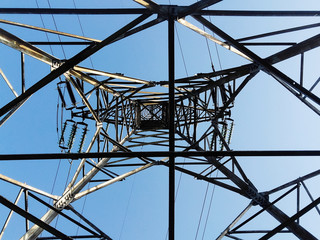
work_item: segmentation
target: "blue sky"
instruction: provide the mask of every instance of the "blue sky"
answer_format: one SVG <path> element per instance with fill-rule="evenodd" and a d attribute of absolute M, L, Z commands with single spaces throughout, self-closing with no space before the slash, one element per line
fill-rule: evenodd
<path fill-rule="evenodd" d="M 279 84 L 276 80 L 261 71 L 245 88 L 238 97 L 232 110 L 232 118 L 236 121 L 230 147 L 234 150 L 297 150 L 302 149 L 319 150 L 319 117 Z M 92 221 L 114 239 L 166 239 L 167 229 L 168 169 L 162 166 L 154 166 L 123 181 L 110 186 L 74 203 L 74 206 Z M 192 177 L 177 172 L 176 177 L 177 194 L 176 205 L 176 239 L 215 239 L 224 229 L 248 204 L 248 200 L 236 194 L 210 184 L 198 235 L 197 230 L 207 183 L 197 180 Z M 59 153 L 57 126 L 61 129 L 61 113 L 64 119 L 70 118 L 70 112 L 57 110 L 58 98 L 57 79 L 36 93 L 0 128 L 0 154 L 29 153 Z M 160 81 L 167 80 L 167 24 L 165 22 L 107 47 L 92 56 L 91 61 L 96 69 L 152 81 Z M 268 158 L 240 157 L 239 162 L 251 180 L 260 191 L 267 191 L 282 184 L 319 169 L 318 157 L 308 157 L 292 158 L 286 157 Z M 0 173 L 48 192 L 61 195 L 69 179 L 68 172 L 75 170 L 77 163 L 64 160 L 45 160 L 43 161 L 26 161 L 0 162 Z M 205 39 L 176 22 L 177 35 L 176 48 L 176 78 L 187 77 L 183 59 L 189 76 L 199 73 L 212 71 L 208 49 Z M 234 38 L 238 38 L 256 34 L 319 22 L 319 18 L 266 18 L 212 17 L 211 21 Z M 315 0 L 302 3 L 298 1 L 237 1 L 225 0 L 209 9 L 244 10 L 319 10 L 319 3 Z M 87 16 L 79 15 L 85 36 L 102 40 L 136 16 Z M 2 44 L 1 48 L 0 67 L 15 89 L 20 95 L 20 53 Z M 220 70 L 218 58 L 220 58 L 222 68 L 236 67 L 249 62 L 227 50 L 208 42 L 215 69 Z M 51 69 L 48 65 L 26 56 L 26 86 L 29 87 L 48 74 Z M 305 54 L 305 86 L 308 90 L 320 76 L 320 70 L 318 66 L 319 48 Z M 100 1 L 76 1 L 76 8 L 105 8 L 142 7 L 132 1 Z M 44 33 L 1 24 L 1 28 L 27 41 L 48 41 Z M 82 35 L 77 16 L 69 16 L 59 15 L 54 17 L 58 30 Z M 319 28 L 262 39 L 260 41 L 291 41 L 298 42 L 318 34 Z M 274 66 L 295 80 L 299 82 L 300 55 Z M 18 239 L 24 232 L 23 218 L 15 214 L 3 239 Z M 38 47 L 61 59 L 72 57 L 84 47 L 66 47 L 54 46 L 52 50 L 48 47 Z M 42 27 L 41 17 L 34 15 L 8 15 L 2 14 L 0 18 Z M 301 224 L 319 239 L 320 233 L 315 223 L 319 217 L 314 209 L 302 219 Z M 275 228 L 278 224 L 269 214 L 264 214 L 260 219 L 254 222 L 253 229 Z M 20 189 L 4 182 L 0 182 L 1 195 L 12 201 Z M 0 101 L 1 107 L 15 97 L 0 77 Z M 277 206 L 290 215 L 295 214 L 294 195 L 290 195 Z M 36 1 L 2 1 L 1 7 L 37 7 Z M 249 47 L 261 57 L 267 57 L 285 47 Z M 63 219 L 59 218 L 57 228 L 71 235 L 78 233 L 77 228 L 66 223 Z M 47 210 L 32 200 L 29 209 L 34 215 L 41 217 Z M 56 8 L 62 7 L 74 8 L 73 1 L 50 1 L 51 7 Z M 305 182 L 316 199 L 319 195 L 316 178 Z M 42 17 L 46 28 L 56 29 L 51 16 L 47 15 Z M 5 220 L 8 209 L 0 205 L 0 227 Z M 194 1 L 172 1 L 171 4 L 188 5 Z M 304 206 L 310 202 L 305 193 L 301 193 L 303 198 L 301 205 Z M 92 68 L 91 62 L 87 60 L 78 65 Z M 39 7 L 48 7 L 48 1 L 38 1 Z M 89 136 L 94 134 L 94 124 L 90 123 Z M 137 151 L 155 150 L 151 147 L 140 147 Z M 47 35 L 52 42 L 60 40 L 54 35 Z M 284 234 L 271 239 L 288 239 L 288 235 Z M 186 20 L 203 27 L 188 16 Z M 209 207 L 212 190 L 214 192 L 210 212 Z M 316 87 L 312 93 L 319 95 L 320 88 Z M 247 239 L 256 239 L 255 235 L 243 237 Z M 205 233 L 205 217 L 209 214 Z M 169 4 L 169 1 L 159 1 L 160 4 Z M 130 169 L 119 169 L 120 174 Z M 70 40 L 64 36 L 62 40 Z M 23 206 L 21 198 L 19 206 Z M 198 129 L 199 133 L 205 129 Z M 185 161 L 181 158 L 176 161 Z"/>

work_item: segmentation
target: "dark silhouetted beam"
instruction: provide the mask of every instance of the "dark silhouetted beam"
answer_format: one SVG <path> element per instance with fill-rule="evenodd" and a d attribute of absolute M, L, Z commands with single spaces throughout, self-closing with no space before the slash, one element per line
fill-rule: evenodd
<path fill-rule="evenodd" d="M 194 16 L 194 18 L 225 40 L 231 45 L 249 57 L 256 63 L 262 66 L 264 71 L 272 75 L 275 79 L 281 83 L 283 82 L 292 88 L 306 95 L 306 96 L 317 104 L 320 105 L 320 98 L 309 91 L 296 82 L 280 71 L 274 67 L 266 60 L 261 58 L 234 39 L 220 29 L 218 28 L 206 19 L 201 16 Z"/>
<path fill-rule="evenodd" d="M 70 14 L 83 15 L 97 15 L 130 14 L 146 14 L 151 13 L 148 9 L 142 8 L 131 8 L 115 9 L 117 8 L 111 9 L 85 9 L 77 8 L 79 9 L 63 8 L 0 8 L 0 13 L 3 14 L 55 14 L 72 15 Z"/>
<path fill-rule="evenodd" d="M 266 240 L 270 238 L 279 232 L 284 228 L 288 226 L 288 225 L 292 223 L 306 213 L 319 204 L 320 204 L 320 197 L 308 205 L 300 211 L 291 217 L 291 218 L 284 222 L 261 238 L 258 240 Z M 303 236 L 305 237 L 300 239 L 311 239 L 307 236 Z"/>
<path fill-rule="evenodd" d="M 73 239 L 69 237 L 42 221 L 36 217 L 29 213 L 24 210 L 0 195 L 0 203 L 9 208 L 20 215 L 28 219 L 34 223 L 52 234 L 56 236 L 60 239 L 66 240 L 70 240 Z"/>
<path fill-rule="evenodd" d="M 2 116 L 8 112 L 13 108 L 39 90 L 58 77 L 72 68 L 76 65 L 84 60 L 104 47 L 112 42 L 120 36 L 149 17 L 150 15 L 146 14 L 140 16 L 114 33 L 101 42 L 96 44 L 92 46 L 89 46 L 77 54 L 73 57 L 64 62 L 62 65 L 55 69 L 53 71 L 31 87 L 18 97 L 13 100 L 0 109 L 0 116 Z"/>
<path fill-rule="evenodd" d="M 249 157 L 299 157 L 306 156 L 304 157 L 320 156 L 320 150 L 277 150 L 273 151 L 209 151 L 203 152 L 199 151 L 181 152 L 157 151 L 135 152 L 104 152 L 76 153 L 55 153 L 33 154 L 0 154 L 0 161 L 9 160 L 35 160 L 64 159 L 71 159 L 94 158 L 105 158 L 134 157 L 166 157 L 170 155 L 174 155 L 175 157 L 202 156 L 222 157 L 226 156 Z"/>
<path fill-rule="evenodd" d="M 203 9 L 219 2 L 223 0 L 200 0 L 202 1 L 197 1 L 197 2 L 187 7 L 182 8 L 178 13 L 179 17 L 183 17 L 194 13 Z"/>
<path fill-rule="evenodd" d="M 260 38 L 277 35 L 291 32 L 303 30 L 311 28 L 318 27 L 320 26 L 320 23 L 315 23 L 317 24 L 311 24 L 287 29 L 270 32 L 256 35 L 251 36 L 243 38 L 238 39 L 236 40 L 240 42 L 242 41 L 246 41 Z"/>
<path fill-rule="evenodd" d="M 168 68 L 169 90 L 169 149 L 170 153 L 172 153 L 175 151 L 175 83 L 174 85 L 175 77 L 175 47 L 174 49 L 175 41 L 175 36 L 174 19 L 171 15 L 168 20 Z M 175 240 L 175 167 L 175 156 L 172 154 L 170 154 L 169 157 L 169 215 L 168 240 Z"/>
<path fill-rule="evenodd" d="M 249 11 L 243 10 L 245 11 L 231 10 L 203 10 L 192 14 L 190 15 L 200 15 L 221 16 L 239 16 L 244 17 L 242 16 L 255 17 L 260 17 L 258 16 L 265 17 L 320 17 L 320 11 Z"/>
<path fill-rule="evenodd" d="M 246 10 L 242 11 L 232 10 L 201 10 L 204 8 L 222 0 L 214 0 L 212 1 L 206 1 L 198 2 L 192 5 L 188 6 L 180 7 L 184 8 L 179 14 L 192 15 L 200 15 L 223 16 L 234 16 L 263 17 L 267 16 L 272 17 L 320 17 L 320 11 L 254 11 Z M 116 8 L 106 9 L 82 8 L 75 9 L 67 8 L 0 8 L 0 13 L 3 14 L 58 14 L 69 15 L 73 14 L 82 15 L 105 15 L 128 14 L 140 14 L 151 13 L 148 9 L 144 8 L 126 8 L 122 9 Z"/>

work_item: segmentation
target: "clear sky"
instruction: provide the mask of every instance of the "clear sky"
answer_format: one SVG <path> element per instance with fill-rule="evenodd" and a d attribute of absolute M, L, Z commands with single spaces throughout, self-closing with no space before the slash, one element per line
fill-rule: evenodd
<path fill-rule="evenodd" d="M 319 150 L 319 116 L 310 109 L 268 74 L 261 72 L 252 79 L 236 99 L 231 116 L 234 120 L 234 129 L 230 146 L 231 150 Z M 166 239 L 168 222 L 168 167 L 154 166 L 77 201 L 71 204 L 113 239 Z M 237 194 L 178 172 L 176 176 L 176 239 L 215 239 L 248 204 L 249 200 Z M 70 119 L 70 111 L 62 110 L 57 89 L 58 78 L 36 93 L 0 128 L 0 154 L 33 153 L 61 153 L 58 143 L 63 123 L 66 119 Z M 167 55 L 167 24 L 165 22 L 106 47 L 78 65 L 155 82 L 168 80 Z M 212 72 L 211 64 L 218 70 L 241 66 L 249 61 L 211 42 L 206 43 L 206 39 L 176 22 L 176 79 L 201 73 Z M 135 18 L 131 15 L 89 16 L 42 15 L 19 15 L 1 14 L 0 19 L 8 20 L 102 40 Z M 319 169 L 319 157 L 278 157 L 274 158 L 250 157 L 240 157 L 239 162 L 252 183 L 262 192 L 269 190 Z M 40 160 L 36 161 L 0 161 L 0 173 L 60 197 L 80 161 L 65 160 Z M 318 17 L 267 17 L 217 17 L 206 18 L 235 39 L 262 33 L 320 22 Z M 224 0 L 209 9 L 217 10 L 319 10 L 320 5 L 317 0 L 299 1 L 284 1 Z M 129 0 L 113 1 L 6 1 L 1 1 L 1 7 L 38 8 L 125 8 L 142 6 Z M 1 44 L 0 68 L 11 83 L 17 93 L 21 94 L 20 52 Z M 73 39 L 50 34 L 0 23 L 0 27 L 26 41 L 70 41 Z M 319 60 L 320 48 L 305 53 L 304 76 L 304 85 L 308 90 L 320 76 Z M 25 60 L 26 88 L 30 87 L 50 72 L 50 66 L 26 55 Z M 258 42 L 299 42 L 318 34 L 320 27 L 256 40 Z M 82 50 L 85 46 L 63 46 L 37 46 L 45 51 L 60 59 L 68 59 Z M 300 55 L 274 66 L 296 81 L 300 82 Z M 17 239 L 24 234 L 24 220 L 15 213 L 2 239 Z M 319 216 L 314 208 L 301 219 L 301 225 L 320 239 Z M 269 214 L 264 214 L 245 229 L 256 230 L 274 229 L 278 224 Z M 19 188 L 0 180 L 0 195 L 13 202 L 19 192 Z M 249 46 L 250 50 L 265 58 L 289 46 Z M 278 203 L 278 207 L 290 216 L 296 212 L 295 192 Z M 68 235 L 86 234 L 61 218 L 52 224 Z M 15 97 L 0 75 L 0 108 Z M 29 205 L 31 214 L 40 217 L 48 210 L 32 199 Z M 314 198 L 319 198 L 318 178 L 305 182 Z M 159 4 L 189 5 L 195 1 L 162 0 Z M 133 151 L 167 150 L 167 147 L 139 146 Z M 301 187 L 301 208 L 311 203 L 305 190 Z M 94 123 L 89 122 L 89 131 L 85 145 L 86 149 L 95 131 Z M 9 210 L 0 204 L 0 229 Z M 293 235 L 281 234 L 271 239 L 296 239 Z M 203 30 L 203 26 L 190 17 L 185 18 Z M 263 235 L 237 235 L 250 240 Z M 110 169 L 121 174 L 133 168 Z M 320 96 L 320 86 L 312 90 L 315 95 Z M 199 172 L 206 167 L 196 166 L 190 169 Z M 261 209 L 254 206 L 247 216 Z M 206 124 L 202 124 L 196 131 L 203 132 Z M 279 194 L 270 195 L 270 200 L 274 200 Z M 106 178 L 102 173 L 95 178 Z M 18 205 L 23 208 L 23 197 Z M 184 162 L 184 158 L 178 158 L 177 162 Z M 144 138 L 147 143 L 151 138 Z"/>

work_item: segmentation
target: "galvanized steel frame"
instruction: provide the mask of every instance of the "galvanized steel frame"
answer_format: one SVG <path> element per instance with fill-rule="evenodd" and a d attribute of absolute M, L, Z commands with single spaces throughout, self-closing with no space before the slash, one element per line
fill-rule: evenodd
<path fill-rule="evenodd" d="M 134 0 L 146 8 L 127 9 L 0 9 L 0 13 L 24 14 L 139 14 L 140 16 L 102 41 L 36 27 L 10 22 L 6 23 L 86 40 L 89 46 L 70 59 L 62 61 L 11 34 L 1 29 L 0 34 L 1 42 L 21 52 L 45 62 L 51 66 L 53 71 L 0 109 L 1 125 L 30 97 L 47 84 L 63 74 L 73 86 L 86 107 L 73 113 L 75 118 L 91 119 L 96 122 L 96 132 L 87 150 L 83 153 L 16 155 L 0 155 L 0 160 L 45 159 L 54 159 L 61 158 L 82 159 L 74 176 L 64 193 L 59 198 L 4 176 L 3 179 L 19 186 L 24 190 L 33 191 L 58 200 L 43 218 L 37 220 L 1 196 L 1 203 L 36 223 L 21 239 L 36 239 L 44 228 L 58 237 L 71 239 L 47 225 L 64 209 L 68 208 L 70 203 L 86 195 L 152 166 L 163 165 L 169 167 L 169 240 L 175 239 L 174 226 L 175 219 L 174 212 L 175 171 L 182 172 L 237 193 L 251 200 L 251 204 L 259 205 L 281 223 L 279 227 L 270 231 L 261 239 L 267 239 L 285 227 L 300 239 L 316 239 L 313 235 L 302 227 L 296 220 L 309 210 L 319 205 L 319 198 L 292 217 L 287 216 L 268 199 L 270 193 L 260 193 L 247 177 L 235 156 L 294 156 L 320 155 L 319 151 L 283 151 L 243 152 L 230 150 L 227 139 L 220 130 L 224 127 L 220 125 L 219 119 L 226 119 L 236 97 L 251 79 L 260 71 L 264 71 L 272 76 L 307 106 L 320 116 L 320 98 L 304 87 L 302 72 L 300 83 L 296 82 L 274 67 L 274 64 L 316 48 L 320 46 L 319 35 L 307 39 L 273 55 L 263 59 L 245 47 L 244 41 L 319 26 L 319 24 L 310 25 L 252 36 L 236 40 L 208 21 L 204 16 L 310 16 L 319 15 L 319 11 L 225 11 L 203 10 L 208 7 L 222 0 L 203 0 L 188 6 L 177 6 L 159 5 L 150 0 Z M 107 45 L 153 26 L 164 21 L 168 21 L 168 80 L 157 83 L 125 76 L 77 66 L 79 63 Z M 174 26 L 175 20 L 253 62 L 236 68 L 213 72 L 175 80 Z M 138 116 L 137 107 L 161 104 L 168 104 L 169 113 L 168 130 L 156 129 L 140 129 L 135 122 Z M 199 173 L 178 166 L 174 159 L 179 156 L 189 157 L 195 161 L 188 164 L 205 164 L 213 167 L 223 173 L 230 182 L 226 183 L 209 177 L 205 170 Z M 191 26 L 184 18 L 192 15 L 192 17 L 222 38 L 227 43 L 216 40 L 213 36 Z M 112 178 L 86 191 L 82 191 L 85 185 L 100 171 Z M 163 147 L 168 147 L 168 151 L 142 152 L 134 152 L 134 147 L 148 144 Z M 121 166 L 140 167 L 121 175 L 105 172 L 104 167 L 119 167 Z M 88 163 L 87 158 L 98 158 L 97 162 L 91 163 L 92 168 L 84 177 L 77 181 L 81 172 Z M 139 159 L 135 164 L 118 164 L 119 161 L 109 162 L 113 157 L 125 159 L 135 157 Z M 168 93 L 146 92 L 144 90 L 156 86 L 169 87 Z M 100 142 L 102 137 L 105 145 L 96 153 L 89 153 L 95 141 Z M 206 131 L 200 136 L 195 127 L 201 123 L 208 123 Z M 219 238 L 232 234 L 231 228 L 247 209 L 226 229 Z M 97 93 L 97 108 L 88 99 L 88 94 Z M 89 73 L 110 78 L 101 82 L 90 76 Z M 139 142 L 141 136 L 151 137 L 154 141 L 147 143 Z M 92 87 L 87 93 L 80 84 L 81 80 Z M 158 15 L 155 19 L 141 25 L 151 15 Z M 219 102 L 215 97 L 218 90 L 224 98 Z M 109 136 L 108 129 L 112 125 L 116 131 Z M 218 140 L 226 151 L 218 151 Z M 99 238 L 110 239 L 106 234 L 99 234 Z M 226 156 L 231 157 L 223 163 L 219 161 Z M 197 157 L 202 157 L 206 160 L 199 161 Z M 319 175 L 317 170 L 311 177 Z M 78 44 L 76 41 L 65 44 Z M 125 146 L 126 141 L 133 143 Z M 181 140 L 185 144 L 178 144 Z M 219 76 L 218 80 L 212 79 Z M 231 161 L 232 167 L 228 166 Z M 24 78 L 22 84 L 24 89 Z"/>

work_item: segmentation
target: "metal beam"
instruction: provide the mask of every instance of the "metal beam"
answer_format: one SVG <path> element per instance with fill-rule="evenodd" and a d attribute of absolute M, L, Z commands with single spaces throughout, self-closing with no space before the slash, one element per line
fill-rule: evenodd
<path fill-rule="evenodd" d="M 225 235 L 226 237 L 226 233 L 227 235 L 230 229 L 231 231 L 231 229 L 244 215 L 252 206 L 252 203 L 250 203 L 234 220 L 232 222 L 216 239 L 217 240 L 221 240 Z"/>
<path fill-rule="evenodd" d="M 264 59 L 270 64 L 275 64 L 313 49 L 319 47 L 320 45 L 320 34 L 319 34 L 312 37 L 285 49 L 266 58 Z M 254 64 L 248 64 L 239 67 L 208 73 L 200 73 L 195 76 L 188 77 L 180 79 L 177 79 L 176 82 L 186 82 L 190 80 L 198 79 L 203 78 L 211 78 L 217 76 L 234 73 L 237 72 L 241 71 L 243 72 L 241 76 L 243 76 L 249 73 L 248 69 L 250 69 L 254 68 Z M 236 76 L 232 77 L 235 78 L 239 78 Z M 311 89 L 308 91 L 312 91 L 312 87 Z M 319 80 L 320 82 L 320 77 Z"/>
<path fill-rule="evenodd" d="M 214 32 L 222 38 L 226 40 L 226 41 L 237 49 L 245 54 L 249 57 L 257 64 L 258 64 L 264 68 L 262 70 L 271 75 L 277 80 L 280 82 L 282 81 L 289 85 L 292 88 L 306 95 L 306 96 L 317 104 L 320 105 L 320 98 L 312 93 L 290 78 L 280 71 L 274 67 L 264 59 L 261 58 L 251 51 L 238 42 L 218 28 L 210 22 L 204 18 L 200 16 L 194 16 L 194 18 Z"/>
<path fill-rule="evenodd" d="M 126 178 L 137 173 L 149 168 L 154 165 L 155 165 L 155 161 L 151 163 L 146 164 L 143 166 L 128 172 L 109 180 L 102 183 L 89 189 L 80 192 L 74 196 L 74 200 L 80 199 L 80 198 L 101 189 L 106 187 L 114 183 L 121 181 Z"/>
<path fill-rule="evenodd" d="M 58 200 L 59 196 L 48 193 L 44 191 L 31 186 L 25 183 L 20 182 L 16 180 L 6 176 L 2 174 L 0 174 L 0 180 L 2 180 L 25 189 L 35 192 L 43 196 L 50 198 L 54 200 Z"/>
<path fill-rule="evenodd" d="M 320 34 L 318 34 L 301 42 L 291 47 L 285 49 L 266 58 L 264 60 L 270 64 L 275 64 L 290 58 L 318 47 L 320 46 Z"/>
<path fill-rule="evenodd" d="M 18 95 L 14 89 L 10 82 L 7 78 L 5 74 L 3 72 L 1 68 L 0 69 L 0 74 L 3 78 L 12 92 L 15 96 L 16 97 L 18 97 Z"/>
<path fill-rule="evenodd" d="M 31 42 L 27 42 L 33 45 L 91 45 L 95 44 L 93 42 L 83 41 L 60 41 L 62 42 L 58 41 L 29 41 Z"/>
<path fill-rule="evenodd" d="M 69 206 L 68 209 L 69 210 L 71 211 L 76 215 L 83 221 L 95 230 L 102 236 L 106 239 L 110 240 L 112 239 L 108 236 L 101 230 L 90 221 L 77 211 L 71 206 Z M 102 237 L 101 240 L 103 239 Z"/>
<path fill-rule="evenodd" d="M 11 210 L 8 215 L 6 220 L 1 230 L 0 235 L 0 240 L 2 239 L 3 235 L 5 230 L 8 225 L 13 213 L 13 210 Z M 21 196 L 23 192 L 23 189 L 21 188 L 18 194 L 14 203 L 14 205 L 17 205 L 18 201 L 19 201 Z"/>
<path fill-rule="evenodd" d="M 86 48 L 68 60 L 67 60 L 45 77 L 43 78 L 31 87 L 18 97 L 0 109 L 0 116 L 2 116 L 9 111 L 18 104 L 23 101 L 55 79 L 72 68 L 77 64 L 81 62 L 104 47 L 112 42 L 120 36 L 149 17 L 151 15 L 145 14 L 140 16 L 114 33 L 105 39 L 101 42 L 94 45 Z M 16 44 L 11 42 L 11 38 L 10 41 L 5 43 L 9 45 Z"/>
<path fill-rule="evenodd" d="M 59 59 L 32 45 L 28 43 L 14 35 L 8 32 L 1 28 L 0 29 L 0 42 L 6 45 L 23 53 L 31 56 L 50 65 L 50 66 L 55 62 L 59 62 Z"/>
<path fill-rule="evenodd" d="M 203 11 L 199 11 L 192 14 L 190 15 L 198 15 L 219 16 L 233 16 L 246 17 L 244 16 L 251 17 L 320 17 L 320 11 L 268 11 L 262 11 L 242 10 L 201 10 Z"/>
<path fill-rule="evenodd" d="M 254 214 L 252 215 L 240 224 L 234 228 L 230 231 L 230 235 L 232 233 L 240 232 L 237 230 L 241 228 L 244 226 L 252 220 L 257 217 L 265 211 L 271 206 L 274 205 L 282 199 L 289 195 L 292 192 L 298 188 L 299 187 L 295 186 L 293 187 L 278 197 L 270 203 Z"/>
<path fill-rule="evenodd" d="M 71 14 L 80 15 L 108 15 L 113 14 L 111 15 L 120 14 L 148 14 L 152 13 L 147 9 L 143 8 L 126 8 L 116 9 L 118 8 L 110 9 L 106 9 L 82 8 L 71 9 L 73 8 L 1 8 L 0 11 L 1 14 L 42 14 L 42 15 L 46 14 L 53 15 L 51 14 L 58 15 L 73 15 Z"/>
<path fill-rule="evenodd" d="M 207 157 L 222 157 L 226 156 L 249 157 L 287 157 L 291 156 L 300 157 L 306 156 L 304 157 L 320 156 L 320 150 L 275 150 L 267 151 L 269 150 L 258 151 L 254 150 L 250 151 L 242 151 L 234 150 L 232 151 L 190 151 L 192 152 L 178 151 L 173 152 L 165 151 L 154 151 L 132 152 L 105 152 L 71 153 L 60 153 L 26 154 L 0 154 L 0 161 L 27 160 L 39 160 L 62 159 L 73 159 L 73 160 L 85 158 L 99 158 L 106 157 L 110 158 L 129 157 L 131 158 L 136 157 L 168 157 L 169 155 L 173 155 L 176 157 L 200 156 Z"/>
<path fill-rule="evenodd" d="M 277 35 L 291 32 L 303 30 L 311 28 L 318 27 L 320 26 L 320 23 L 315 23 L 317 24 L 312 24 L 296 27 L 292 28 L 288 28 L 283 30 L 274 31 L 266 33 L 255 35 L 247 37 L 236 39 L 238 42 L 251 40 L 265 37 Z"/>
<path fill-rule="evenodd" d="M 71 238 L 59 231 L 42 221 L 33 215 L 32 215 L 16 205 L 0 195 L 0 203 L 16 212 L 17 213 L 25 218 L 29 219 L 31 221 L 37 225 L 41 227 L 52 234 L 64 240 L 72 240 L 72 238 Z"/>
<path fill-rule="evenodd" d="M 89 38 L 73 34 L 63 32 L 49 29 L 38 27 L 30 25 L 20 23 L 6 20 L 2 19 L 0 19 L 0 23 L 16 26 L 24 28 L 31 29 L 39 31 L 46 32 L 59 35 L 65 36 L 78 39 L 95 42 L 101 42 L 101 40 L 93 39 L 94 38 Z"/>
<path fill-rule="evenodd" d="M 320 204 L 320 197 L 311 203 L 287 220 L 283 222 L 278 226 L 261 238 L 258 240 L 266 240 L 270 238 L 280 231 L 284 228 L 286 227 L 289 228 L 288 226 L 303 215 L 319 204 Z M 301 235 L 303 236 L 299 239 L 307 240 L 312 239 L 317 239 L 315 238 L 310 238 L 310 236 L 306 235 Z"/>
<path fill-rule="evenodd" d="M 65 208 L 73 201 L 74 201 L 74 196 L 81 191 L 100 170 L 100 168 L 103 168 L 105 164 L 109 161 L 109 158 L 103 158 L 81 179 L 74 185 L 69 188 L 67 188 L 63 195 L 59 200 L 55 202 L 54 207 L 55 209 L 60 210 L 64 209 Z M 23 237 L 22 235 L 21 240 L 24 240 L 25 238 L 30 239 L 35 239 L 40 235 L 43 230 L 41 227 L 42 226 L 38 226 L 34 225 Z M 57 211 L 51 209 L 47 211 L 47 213 L 40 219 L 47 224 L 48 224 L 54 220 L 58 215 Z M 120 144 L 124 144 L 134 132 L 135 131 L 131 131 L 127 136 L 121 140 Z M 119 150 L 119 148 L 115 146 L 114 146 L 112 150 L 110 150 L 115 152 Z"/>
<path fill-rule="evenodd" d="M 211 163 L 217 168 L 236 185 L 241 189 L 244 195 L 253 200 L 254 203 L 260 205 L 262 208 L 269 207 L 265 210 L 272 216 L 281 223 L 287 222 L 290 218 L 283 212 L 278 208 L 270 203 L 266 196 L 258 192 L 258 191 L 251 182 L 245 182 L 240 178 L 233 172 L 219 162 L 215 158 L 207 156 L 206 159 Z M 314 236 L 298 224 L 294 222 L 289 222 L 287 228 L 300 239 L 317 240 Z M 193 144 L 191 140 L 186 137 L 178 131 L 178 135 L 188 143 L 191 145 Z M 203 149 L 198 145 L 192 147 L 197 151 L 203 151 Z"/>
<path fill-rule="evenodd" d="M 220 40 L 211 35 L 203 30 L 188 22 L 185 19 L 181 18 L 177 20 L 180 24 L 181 24 L 196 32 L 219 45 L 227 49 L 252 62 L 252 59 L 242 52 L 235 48 L 231 45 Z"/>
<path fill-rule="evenodd" d="M 149 14 L 153 12 L 145 8 L 115 8 L 111 9 L 91 8 L 79 8 L 75 9 L 67 8 L 1 8 L 0 11 L 1 14 L 35 14 L 74 15 L 104 15 L 141 14 Z M 184 12 L 181 12 L 181 14 L 196 8 L 198 9 L 198 11 L 191 11 L 190 15 L 197 15 L 220 16 L 238 16 L 245 17 L 243 16 L 252 17 L 292 17 L 320 17 L 320 11 L 255 11 L 245 10 L 241 11 L 235 10 L 199 10 L 208 6 L 201 5 L 200 7 L 201 1 L 196 5 L 184 6 Z M 207 5 L 208 1 L 205 2 Z M 214 0 L 212 4 L 214 4 Z"/>
<path fill-rule="evenodd" d="M 152 12 L 162 14 L 163 12 L 162 13 L 162 8 L 156 3 L 151 0 L 133 0 L 137 3 L 143 6 Z"/>
<path fill-rule="evenodd" d="M 136 83 L 149 85 L 153 85 L 153 83 L 148 81 L 131 77 L 125 76 L 123 74 L 115 73 L 111 73 L 104 71 L 97 70 L 84 67 L 79 66 L 75 66 L 74 69 L 78 71 L 84 72 L 101 76 L 104 76 L 112 78 L 119 79 L 127 81 Z"/>
<path fill-rule="evenodd" d="M 9 111 L 0 121 L 0 127 L 16 112 L 28 99 L 28 98 L 18 104 Z"/>
<path fill-rule="evenodd" d="M 99 118 L 99 117 L 89 102 L 87 98 L 84 93 L 83 93 L 81 89 L 73 78 L 69 76 L 66 76 L 66 79 L 71 82 L 74 87 L 78 93 L 81 98 L 83 102 L 89 110 L 91 113 L 93 117 L 96 122 L 97 125 L 102 124 Z"/>
<path fill-rule="evenodd" d="M 77 221 L 65 214 L 61 211 L 59 211 L 55 209 L 49 204 L 44 201 L 38 197 L 34 195 L 31 193 L 29 193 L 30 196 L 48 208 L 58 212 L 59 215 L 65 218 L 71 222 L 75 224 L 79 227 L 80 227 L 84 230 L 96 237 L 102 237 L 99 235 L 91 229 L 81 223 Z M 106 239 L 111 240 L 111 238 L 109 237 Z"/>
<path fill-rule="evenodd" d="M 178 15 L 180 18 L 197 12 L 205 8 L 215 4 L 222 1 L 223 0 L 201 0 L 195 3 L 190 5 L 190 6 L 182 8 L 178 13 Z"/>
<path fill-rule="evenodd" d="M 303 186 L 308 195 L 312 202 L 314 202 L 314 199 L 306 185 L 302 180 L 301 183 Z M 320 215 L 320 208 L 319 210 L 318 206 L 315 206 L 316 209 L 319 215 Z"/>
<path fill-rule="evenodd" d="M 173 16 L 169 16 L 168 23 L 168 64 L 169 96 L 169 152 L 175 152 L 175 82 L 174 84 L 175 76 L 175 47 L 174 49 L 175 41 L 175 32 L 174 24 L 175 24 Z M 175 167 L 175 157 L 173 154 L 169 154 L 169 226 L 168 240 L 175 240 Z"/>
<path fill-rule="evenodd" d="M 218 181 L 212 178 L 207 177 L 189 170 L 177 166 L 177 162 L 176 164 L 175 169 L 176 170 L 194 177 L 194 178 L 198 180 L 202 180 L 216 185 L 223 188 L 227 189 L 238 194 L 243 195 L 243 194 L 240 189 L 237 188 L 233 186 L 227 184 L 220 181 Z M 169 164 L 165 162 L 159 162 L 163 165 L 169 167 Z"/>
<path fill-rule="evenodd" d="M 268 196 L 269 195 L 273 193 L 277 192 L 293 185 L 295 185 L 306 180 L 316 176 L 320 175 L 320 170 L 317 170 L 304 176 L 300 177 L 297 179 L 289 182 L 273 189 L 265 192 Z"/>

